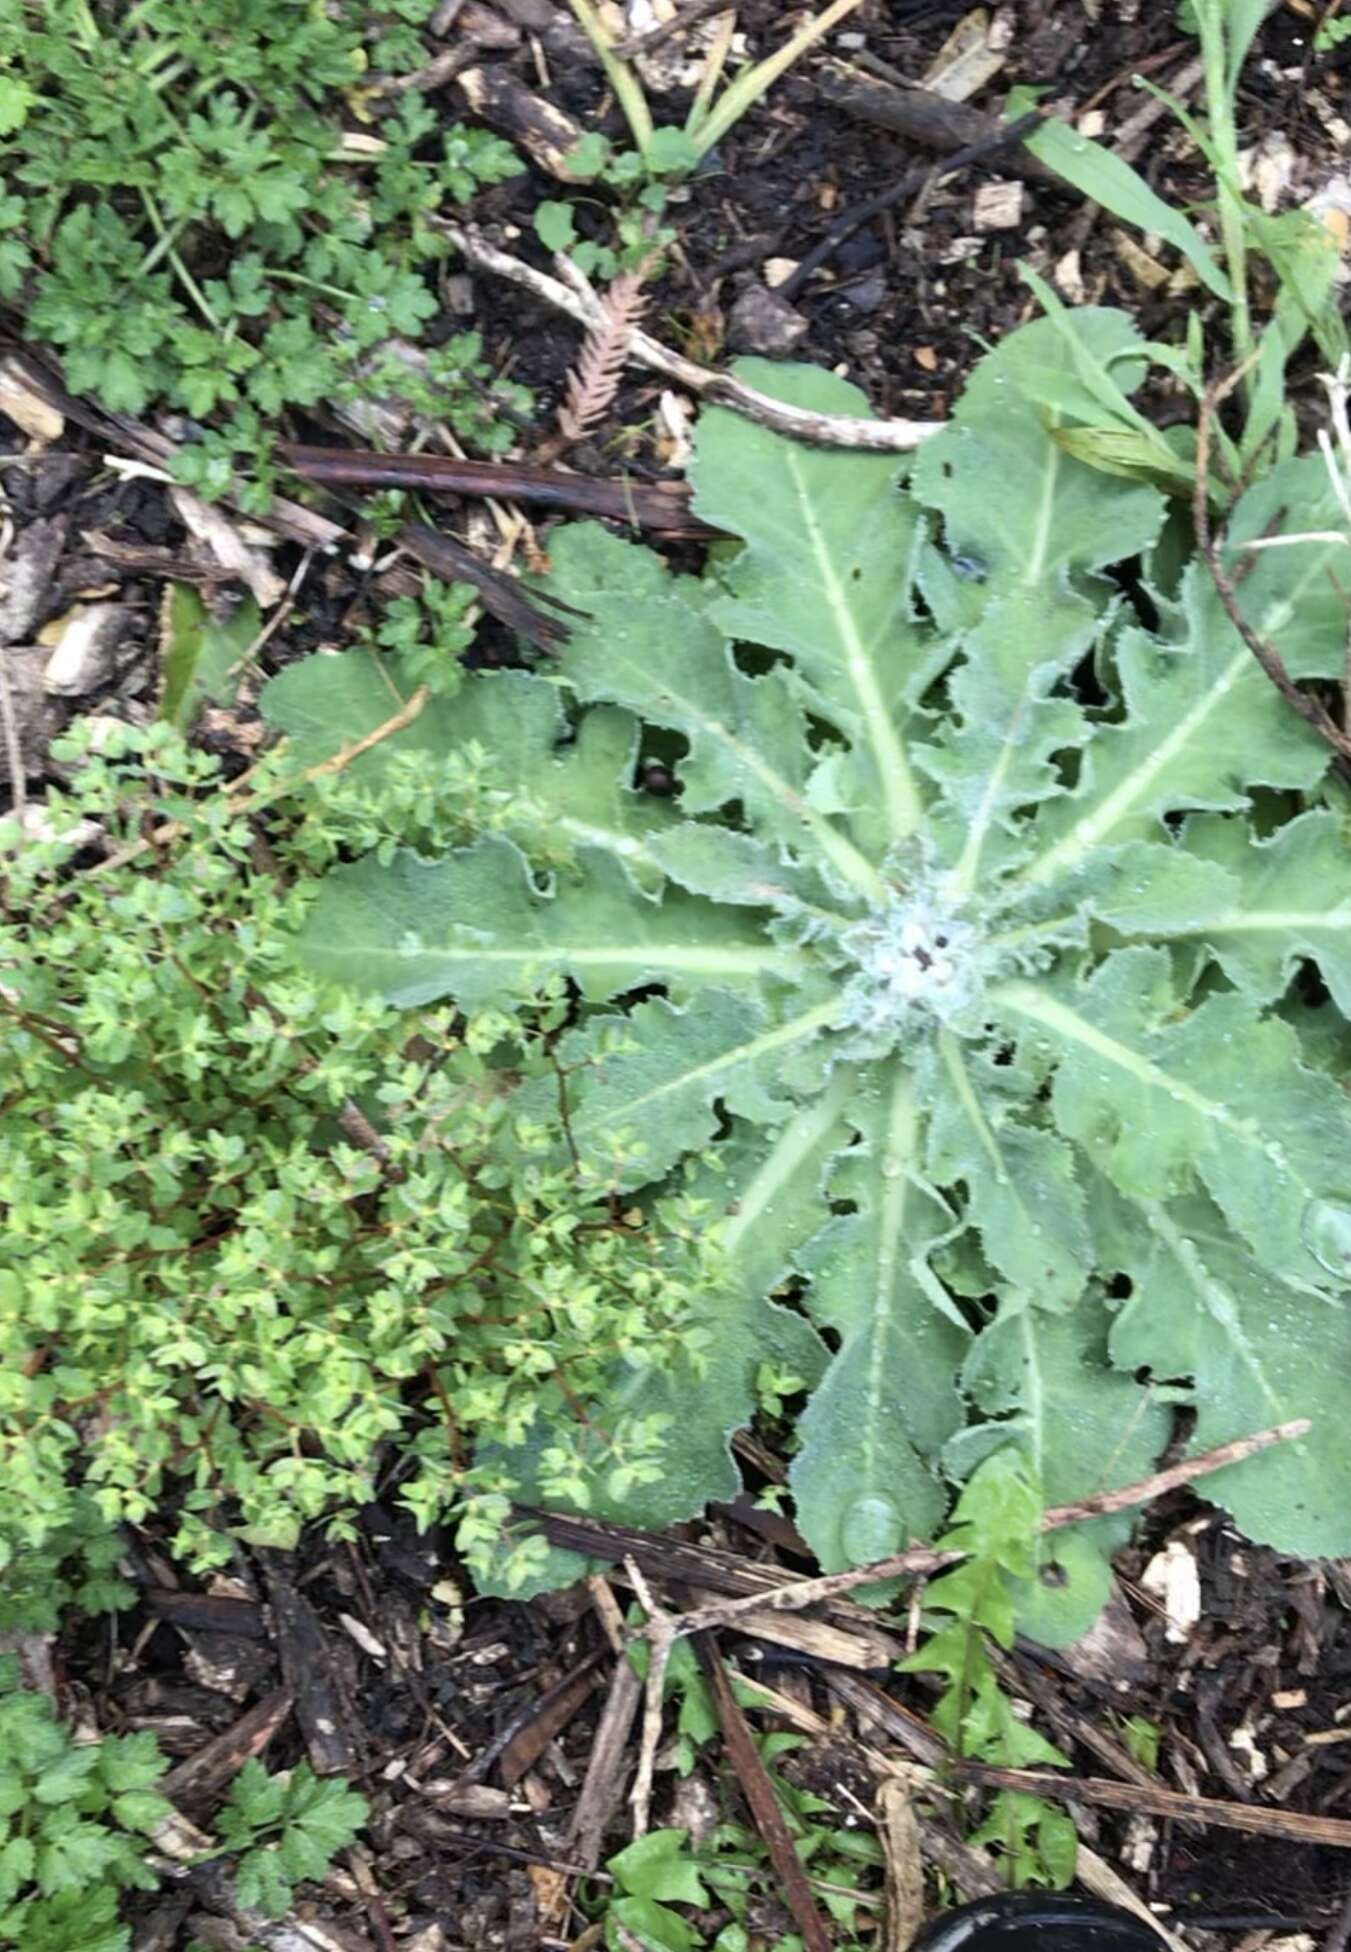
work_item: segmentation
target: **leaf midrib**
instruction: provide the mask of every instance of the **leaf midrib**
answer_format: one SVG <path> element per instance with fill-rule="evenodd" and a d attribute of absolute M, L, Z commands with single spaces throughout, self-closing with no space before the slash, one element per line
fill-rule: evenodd
<path fill-rule="evenodd" d="M 807 489 L 796 450 L 789 450 L 788 469 L 798 499 L 814 563 L 843 650 L 847 675 L 858 702 L 875 762 L 886 809 L 888 831 L 893 842 L 903 841 L 920 825 L 923 809 L 906 752 L 882 694 L 875 667 L 860 634 Z"/>

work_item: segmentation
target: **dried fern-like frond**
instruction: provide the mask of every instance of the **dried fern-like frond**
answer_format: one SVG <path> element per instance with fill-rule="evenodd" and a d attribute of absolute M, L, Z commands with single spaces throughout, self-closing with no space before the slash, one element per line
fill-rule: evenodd
<path fill-rule="evenodd" d="M 567 442 L 578 441 L 596 429 L 616 395 L 637 322 L 644 305 L 643 289 L 645 266 L 616 276 L 600 299 L 601 309 L 586 337 L 568 377 L 565 396 L 558 413 L 559 429 Z"/>

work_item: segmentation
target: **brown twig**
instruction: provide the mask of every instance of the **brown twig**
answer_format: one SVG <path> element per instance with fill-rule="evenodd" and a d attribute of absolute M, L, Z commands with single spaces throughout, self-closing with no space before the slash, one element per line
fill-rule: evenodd
<path fill-rule="evenodd" d="M 389 454 L 340 448 L 288 445 L 277 451 L 302 478 L 325 485 L 382 488 L 410 488 L 428 494 L 499 498 L 569 512 L 575 511 L 628 522 L 663 534 L 712 539 L 724 533 L 691 513 L 689 485 L 676 479 L 651 482 L 623 479 L 598 479 L 565 470 L 510 461 L 478 461 L 426 454 Z"/>
<path fill-rule="evenodd" d="M 676 1635 L 673 1618 L 656 1600 L 635 1561 L 626 1558 L 624 1570 L 648 1617 L 642 1631 L 648 1643 L 648 1666 L 645 1680 L 639 1754 L 630 1800 L 632 1811 L 632 1832 L 635 1839 L 645 1835 L 649 1825 L 652 1784 L 660 1738 L 665 1676 Z"/>
<path fill-rule="evenodd" d="M 1283 1442 L 1294 1441 L 1306 1435 L 1312 1427 L 1310 1418 L 1299 1418 L 1228 1443 L 1166 1469 L 1127 1487 L 1096 1494 L 1069 1504 L 1048 1508 L 1043 1515 L 1040 1529 L 1047 1531 L 1143 1504 L 1196 1479 L 1229 1466 Z"/>
<path fill-rule="evenodd" d="M 1234 583 L 1220 562 L 1220 545 L 1211 528 L 1208 500 L 1212 422 L 1217 408 L 1242 378 L 1245 366 L 1208 386 L 1199 411 L 1193 504 L 1193 517 L 1199 547 L 1225 613 L 1257 663 L 1291 708 L 1323 739 L 1343 761 L 1351 761 L 1351 739 L 1319 700 L 1298 688 L 1278 652 L 1255 632 L 1239 607 Z"/>
<path fill-rule="evenodd" d="M 565 616 L 579 617 L 585 614 L 544 590 L 528 592 L 516 577 L 482 560 L 475 552 L 455 538 L 423 524 L 407 523 L 398 531 L 396 542 L 433 574 L 445 580 L 468 582 L 477 592 L 483 606 L 508 627 L 546 654 L 552 653 L 566 634 Z"/>
<path fill-rule="evenodd" d="M 807 1580 L 796 1581 L 756 1594 L 715 1602 L 677 1616 L 663 1616 L 674 1637 L 724 1625 L 753 1610 L 797 1610 L 866 1585 L 883 1583 L 899 1577 L 932 1572 L 958 1561 L 966 1555 L 913 1546 L 899 1554 L 871 1564 Z M 1217 1448 L 1137 1483 L 1089 1497 L 1077 1503 L 1048 1509 L 1041 1518 L 1041 1531 L 1052 1531 L 1087 1518 L 1145 1503 L 1163 1491 L 1202 1477 L 1281 1442 L 1290 1441 L 1307 1433 L 1311 1426 L 1309 1419 L 1297 1419 Z"/>
<path fill-rule="evenodd" d="M 90 432 L 103 445 L 134 457 L 147 467 L 165 471 L 183 450 L 157 431 L 125 415 L 103 410 L 66 390 L 53 358 L 7 340 L 4 348 L 34 391 L 65 417 Z M 266 512 L 250 515 L 252 520 L 307 549 L 328 550 L 348 540 L 346 530 L 315 512 L 278 495 Z M 233 491 L 223 499 L 233 500 Z"/>
<path fill-rule="evenodd" d="M 808 1952 L 830 1952 L 832 1941 L 817 1906 L 769 1776 L 760 1757 L 712 1636 L 702 1633 L 695 1636 L 694 1645 L 715 1706 L 727 1750 L 751 1814 L 766 1847 L 786 1901 Z"/>
<path fill-rule="evenodd" d="M 373 96 L 383 98 L 400 95 L 410 91 L 429 92 L 439 88 L 482 59 L 483 49 L 472 43 L 462 43 L 439 54 L 424 66 L 407 74 L 381 77 L 366 86 Z"/>
<path fill-rule="evenodd" d="M 876 1799 L 877 1834 L 884 1852 L 886 1901 L 885 1952 L 905 1952 L 917 1936 L 924 1919 L 924 1887 L 922 1845 L 908 1777 L 899 1770 L 880 1783 Z"/>
<path fill-rule="evenodd" d="M 566 381 L 566 390 L 557 415 L 559 429 L 566 443 L 581 441 L 599 425 L 618 391 L 644 301 L 645 266 L 615 276 L 601 296 L 599 312 L 590 326 Z"/>
<path fill-rule="evenodd" d="M 964 1779 L 994 1788 L 1004 1788 L 1066 1801 L 1082 1800 L 1125 1811 L 1218 1826 L 1299 1843 L 1351 1849 L 1351 1821 L 1191 1795 L 1165 1789 L 1090 1778 L 1076 1778 L 1043 1771 L 1004 1769 L 953 1757 L 951 1767 Z"/>
<path fill-rule="evenodd" d="M 730 374 L 714 371 L 672 350 L 640 329 L 634 332 L 629 356 L 635 361 L 669 378 L 710 404 L 723 405 L 786 436 L 814 444 L 873 452 L 910 452 L 942 427 L 942 422 L 869 419 L 859 416 L 818 413 L 773 399 Z M 473 268 L 501 276 L 532 291 L 537 297 L 588 327 L 595 316 L 598 300 L 578 274 L 569 285 L 506 253 L 464 225 L 444 220 L 438 224 Z"/>
<path fill-rule="evenodd" d="M 430 696 L 430 688 L 422 684 L 388 720 L 340 750 L 264 794 L 247 797 L 247 789 L 253 775 L 253 769 L 226 785 L 225 795 L 235 801 L 234 812 L 245 815 L 262 810 L 301 785 L 344 770 L 360 755 L 416 720 Z M 183 835 L 187 826 L 181 821 L 168 821 L 85 870 L 90 876 L 114 871 L 153 848 L 163 846 Z"/>
<path fill-rule="evenodd" d="M 0 645 L 0 723 L 9 775 L 12 809 L 21 816 L 27 805 L 26 774 L 8 667 L 8 646 Z"/>

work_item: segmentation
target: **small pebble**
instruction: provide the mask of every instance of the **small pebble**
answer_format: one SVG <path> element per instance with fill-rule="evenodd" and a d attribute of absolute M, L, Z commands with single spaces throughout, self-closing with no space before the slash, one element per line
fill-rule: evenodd
<path fill-rule="evenodd" d="M 735 350 L 774 356 L 786 354 L 797 346 L 809 331 L 809 322 L 787 302 L 761 284 L 750 284 L 740 295 L 732 306 L 728 321 L 729 342 Z"/>
<path fill-rule="evenodd" d="M 51 696 L 81 696 L 96 690 L 114 675 L 116 650 L 131 621 L 131 611 L 124 605 L 111 603 L 95 603 L 73 610 L 52 652 L 44 674 L 44 690 Z"/>

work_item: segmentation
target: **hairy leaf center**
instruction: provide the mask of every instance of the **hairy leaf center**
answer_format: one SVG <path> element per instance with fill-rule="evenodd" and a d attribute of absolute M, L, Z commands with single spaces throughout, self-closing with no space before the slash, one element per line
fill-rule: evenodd
<path fill-rule="evenodd" d="M 972 924 L 922 896 L 877 910 L 842 933 L 839 946 L 854 967 L 844 986 L 842 1023 L 894 1043 L 935 1015 L 945 1021 L 965 1012 L 976 999 L 985 979 L 980 937 Z"/>

